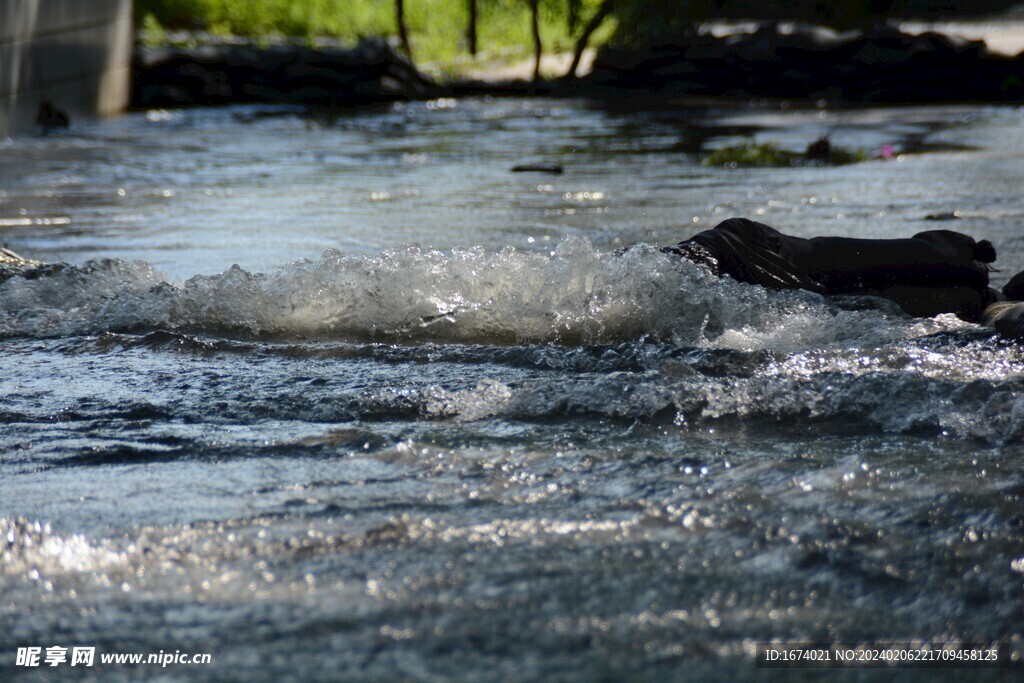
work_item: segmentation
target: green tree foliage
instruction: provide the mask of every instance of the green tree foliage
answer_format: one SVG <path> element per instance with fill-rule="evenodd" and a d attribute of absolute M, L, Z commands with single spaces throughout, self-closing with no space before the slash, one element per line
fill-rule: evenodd
<path fill-rule="evenodd" d="M 160 29 L 200 31 L 265 38 L 276 36 L 314 37 L 325 36 L 353 42 L 368 37 L 400 37 L 397 19 L 397 3 L 384 0 L 135 0 L 137 21 L 141 27 L 145 22 L 151 35 L 160 35 Z M 525 56 L 533 52 L 535 38 L 532 27 L 532 0 L 404 0 L 403 16 L 408 38 L 419 61 L 449 61 L 472 52 L 473 42 L 469 35 L 473 24 L 478 50 L 483 58 L 499 53 Z M 539 30 L 545 50 L 568 50 L 574 45 L 579 24 L 588 21 L 603 0 L 537 0 Z M 474 7 L 477 21 L 471 22 Z"/>

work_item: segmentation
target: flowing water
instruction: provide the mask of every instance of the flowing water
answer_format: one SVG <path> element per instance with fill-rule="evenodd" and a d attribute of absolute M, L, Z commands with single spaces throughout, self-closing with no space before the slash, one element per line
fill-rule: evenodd
<path fill-rule="evenodd" d="M 912 320 L 883 302 L 771 291 L 724 280 L 658 250 L 732 215 L 756 218 L 791 233 L 886 237 L 951 227 L 994 242 L 1000 252 L 996 285 L 1024 267 L 1024 114 L 1014 109 L 976 107 L 837 111 L 766 108 L 621 110 L 572 101 L 442 100 L 343 113 L 253 107 L 140 113 L 51 135 L 9 139 L 0 150 L 0 241 L 26 256 L 70 264 L 34 278 L 0 282 L 0 675 L 35 680 L 678 680 L 761 680 L 752 654 L 758 641 L 1002 641 L 1024 651 L 1024 348 L 950 316 Z M 896 157 L 837 168 L 716 169 L 700 164 L 701 152 L 748 138 L 798 149 L 827 131 L 835 144 L 872 151 L 891 144 Z M 15 667 L 18 646 L 96 646 L 95 667 Z M 99 652 L 210 652 L 208 665 L 99 665 Z M 561 164 L 561 175 L 510 173 L 522 163 Z M 900 680 L 963 675 L 962 671 L 904 670 Z M 886 672 L 859 670 L 830 675 L 861 680 Z M 977 679 L 1004 680 L 1007 670 L 985 670 Z"/>

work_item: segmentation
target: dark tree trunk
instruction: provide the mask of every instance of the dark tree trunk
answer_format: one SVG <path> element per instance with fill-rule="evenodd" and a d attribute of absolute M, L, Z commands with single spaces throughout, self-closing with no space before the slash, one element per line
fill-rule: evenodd
<path fill-rule="evenodd" d="M 478 35 L 477 31 L 478 17 L 478 5 L 477 0 L 468 0 L 469 20 L 467 31 L 467 36 L 470 54 L 475 57 L 478 51 L 478 45 L 477 41 Z"/>
<path fill-rule="evenodd" d="M 574 52 L 572 63 L 563 78 L 566 82 L 574 79 L 581 60 L 583 53 L 586 49 L 592 35 L 610 14 L 613 8 L 614 0 L 604 0 L 594 15 L 587 24 L 583 32 L 577 42 Z"/>
<path fill-rule="evenodd" d="M 540 80 L 540 73 L 542 50 L 539 21 L 539 0 L 530 0 L 532 20 L 532 30 L 534 49 L 534 61 L 533 82 L 536 83 Z"/>
<path fill-rule="evenodd" d="M 404 0 L 396 0 L 396 19 L 399 36 L 402 49 L 411 60 L 412 58 L 412 53 L 405 21 Z"/>

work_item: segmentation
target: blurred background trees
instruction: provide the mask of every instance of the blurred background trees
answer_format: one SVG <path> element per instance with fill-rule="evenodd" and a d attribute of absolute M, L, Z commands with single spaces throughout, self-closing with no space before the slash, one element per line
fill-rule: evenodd
<path fill-rule="evenodd" d="M 486 59 L 498 54 L 525 55 L 533 53 L 537 31 L 546 50 L 569 50 L 574 43 L 576 32 L 601 4 L 601 0 L 439 0 L 252 0 L 135 0 L 137 23 L 156 29 L 173 38 L 175 31 L 200 32 L 216 36 L 244 36 L 259 39 L 328 37 L 350 42 L 377 37 L 393 37 L 402 45 L 402 26 L 409 45 L 419 61 L 446 61 L 478 55 Z M 533 30 L 535 15 L 538 31 Z"/>
<path fill-rule="evenodd" d="M 765 0 L 618 0 L 615 10 L 618 26 L 613 39 L 619 44 L 640 43 L 668 34 L 677 33 L 709 20 L 734 20 L 773 21 L 794 20 L 825 25 L 839 30 L 868 27 L 893 19 L 920 19 L 935 20 L 993 15 L 1022 4 L 1020 0 Z"/>

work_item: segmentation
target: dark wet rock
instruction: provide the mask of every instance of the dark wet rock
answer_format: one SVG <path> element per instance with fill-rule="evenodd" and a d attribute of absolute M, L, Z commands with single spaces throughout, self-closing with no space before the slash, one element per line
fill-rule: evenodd
<path fill-rule="evenodd" d="M 40 105 L 37 115 L 37 123 L 42 129 L 46 130 L 62 128 L 68 128 L 70 124 L 70 118 L 67 113 L 57 108 L 50 101 L 43 101 Z"/>
<path fill-rule="evenodd" d="M 1024 302 L 1015 301 L 993 303 L 985 310 L 982 320 L 982 324 L 992 328 L 1002 336 L 1014 339 L 1024 340 Z"/>
<path fill-rule="evenodd" d="M 1011 278 L 1002 289 L 1003 294 L 1011 301 L 1024 301 L 1024 270 Z"/>
<path fill-rule="evenodd" d="M 133 105 L 140 108 L 241 103 L 283 103 L 322 106 L 344 106 L 432 97 L 440 93 L 438 86 L 384 40 L 366 40 L 352 49 L 285 44 L 260 47 L 249 44 L 214 44 L 189 48 L 171 46 L 155 48 L 140 47 L 136 50 L 133 77 Z"/>
<path fill-rule="evenodd" d="M 1012 58 L 990 53 L 984 43 L 932 32 L 910 35 L 890 27 L 840 33 L 819 26 L 799 25 L 795 27 L 769 24 L 750 34 L 736 34 L 720 38 L 688 32 L 669 37 L 649 46 L 603 48 L 585 82 L 596 89 L 653 91 L 665 94 L 696 94 L 712 96 L 761 97 L 864 102 L 1019 101 L 1024 95 L 1024 55 Z"/>
<path fill-rule="evenodd" d="M 43 262 L 25 258 L 6 248 L 0 248 L 0 282 L 15 276 L 24 276 L 40 270 L 46 267 Z"/>
<path fill-rule="evenodd" d="M 947 221 L 960 220 L 961 218 L 958 212 L 950 212 L 929 214 L 924 217 L 924 220 L 931 221 Z"/>
<path fill-rule="evenodd" d="M 828 161 L 832 155 L 832 144 L 827 136 L 818 139 L 811 143 L 806 150 L 805 157 L 809 160 L 817 160 Z"/>

